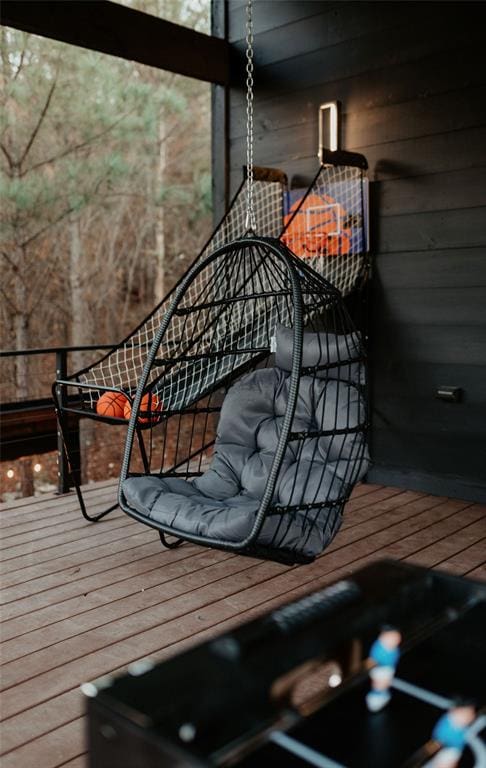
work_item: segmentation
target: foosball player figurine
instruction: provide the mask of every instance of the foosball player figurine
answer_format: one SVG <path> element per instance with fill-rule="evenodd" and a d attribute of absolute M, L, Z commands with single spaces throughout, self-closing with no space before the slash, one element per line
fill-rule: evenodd
<path fill-rule="evenodd" d="M 387 705 L 391 697 L 390 689 L 400 656 L 399 648 L 402 638 L 400 631 L 394 627 L 384 626 L 378 637 L 371 646 L 368 663 L 374 664 L 370 670 L 371 689 L 365 698 L 368 709 L 372 712 L 378 712 Z"/>
<path fill-rule="evenodd" d="M 469 701 L 460 701 L 437 720 L 431 738 L 441 746 L 430 765 L 434 768 L 456 768 L 459 764 L 462 754 L 467 742 L 466 738 L 468 730 L 476 718 L 476 710 L 474 704 Z"/>

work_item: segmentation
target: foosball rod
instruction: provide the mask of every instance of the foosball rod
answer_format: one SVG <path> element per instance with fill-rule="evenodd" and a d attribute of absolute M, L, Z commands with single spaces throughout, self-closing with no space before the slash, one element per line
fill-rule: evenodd
<path fill-rule="evenodd" d="M 308 746 L 280 731 L 273 731 L 269 737 L 270 741 L 298 757 L 305 762 L 318 768 L 346 768 L 342 765 L 325 756 Z"/>

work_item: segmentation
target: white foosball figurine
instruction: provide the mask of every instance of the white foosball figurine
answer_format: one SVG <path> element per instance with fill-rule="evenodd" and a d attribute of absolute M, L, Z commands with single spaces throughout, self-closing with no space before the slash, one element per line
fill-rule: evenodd
<path fill-rule="evenodd" d="M 399 648 L 402 638 L 400 631 L 394 627 L 386 626 L 382 630 L 370 649 L 369 660 L 373 665 L 370 671 L 371 689 L 366 698 L 367 707 L 372 712 L 377 712 L 381 710 L 387 705 L 391 698 L 390 689 L 400 656 Z"/>
<path fill-rule="evenodd" d="M 466 742 L 467 731 L 476 718 L 476 710 L 473 704 L 469 702 L 463 702 L 453 707 L 438 720 L 433 730 L 432 737 L 441 747 L 430 764 L 434 768 L 456 768 L 459 764 Z"/>

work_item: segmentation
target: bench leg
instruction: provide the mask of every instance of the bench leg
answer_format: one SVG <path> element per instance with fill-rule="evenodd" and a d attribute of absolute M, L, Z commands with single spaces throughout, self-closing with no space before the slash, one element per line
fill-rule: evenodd
<path fill-rule="evenodd" d="M 69 446 L 67 420 L 60 407 L 56 391 L 53 387 L 53 396 L 58 424 L 59 434 L 61 438 L 72 484 L 75 490 L 82 515 L 89 522 L 97 522 L 119 507 L 117 502 L 101 512 L 95 515 L 90 515 L 87 510 L 86 505 L 81 488 L 80 475 Z"/>

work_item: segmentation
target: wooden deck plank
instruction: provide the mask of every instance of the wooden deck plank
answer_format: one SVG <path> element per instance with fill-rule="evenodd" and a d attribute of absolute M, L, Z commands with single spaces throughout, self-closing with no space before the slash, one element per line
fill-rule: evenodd
<path fill-rule="evenodd" d="M 100 525 L 104 527 L 115 520 L 120 521 L 129 519 L 120 510 L 116 510 L 106 518 L 98 524 L 89 523 L 82 518 L 81 514 L 70 516 L 66 513 L 79 512 L 76 499 L 71 497 L 69 504 L 63 504 L 63 497 L 58 497 L 50 502 L 50 511 L 55 517 L 53 523 L 49 517 L 44 516 L 40 519 L 35 515 L 28 524 L 29 530 L 24 530 L 23 523 L 8 529 L 4 533 L 1 538 L 3 545 L 1 549 L 6 550 L 2 558 L 3 562 L 12 554 L 7 550 L 26 541 L 32 547 L 35 542 L 40 541 L 39 548 L 45 549 L 43 539 L 52 534 L 48 530 L 45 535 L 25 537 L 25 539 L 15 539 L 16 533 L 37 533 L 45 522 L 46 528 L 61 526 L 63 535 L 68 529 L 80 527 L 84 531 L 99 530 Z M 385 489 L 380 486 L 366 486 L 358 486 L 366 490 L 354 493 L 349 504 L 356 509 L 373 501 L 379 500 L 404 492 L 397 489 Z M 112 497 L 103 497 L 97 500 L 94 511 L 100 511 Z M 58 546 L 58 540 L 52 542 L 52 546 Z M 11 553 L 16 556 L 21 555 L 21 551 Z M 363 500 L 364 496 L 368 497 Z"/>
<path fill-rule="evenodd" d="M 171 655 L 175 652 L 179 652 L 189 645 L 191 645 L 197 637 L 198 642 L 222 631 L 230 628 L 230 622 L 224 622 L 216 625 L 208 631 L 203 632 L 198 635 L 184 640 L 169 648 L 164 649 L 158 657 L 161 658 Z M 260 613 L 275 607 L 282 602 L 282 597 L 279 599 L 273 599 L 268 601 L 257 609 L 253 608 L 243 614 L 239 614 L 239 620 L 247 620 Z M 336 578 L 342 577 L 348 575 L 348 571 L 344 568 L 333 572 L 324 579 L 319 579 L 315 585 L 318 589 Z M 288 599 L 295 599 L 307 591 L 307 587 L 303 587 L 288 594 L 283 598 L 284 603 Z M 367 556 L 363 558 L 359 561 L 359 566 L 363 565 L 382 555 L 377 552 L 375 555 Z M 82 728 L 82 717 L 79 720 L 79 728 Z M 232 625 L 240 622 L 232 620 Z"/>
<path fill-rule="evenodd" d="M 40 497 L 34 497 L 34 501 L 15 509 L 4 508 L 0 510 L 0 536 L 19 526 L 31 522 L 47 520 L 53 515 L 59 515 L 66 511 L 77 511 L 79 518 L 83 519 L 76 494 L 73 490 L 65 494 L 47 494 Z M 84 497 L 88 506 L 101 503 L 105 500 L 116 502 L 117 490 L 117 483 L 100 487 L 84 486 Z"/>
<path fill-rule="evenodd" d="M 403 491 L 390 497 L 377 499 L 369 497 L 370 501 L 366 504 L 359 503 L 359 506 L 354 506 L 352 501 L 348 502 L 343 518 L 343 522 L 341 530 L 369 521 L 379 516 L 388 511 L 394 510 L 412 502 L 427 498 L 425 494 L 421 494 L 414 492 Z M 437 502 L 445 500 L 432 497 Z"/>
<path fill-rule="evenodd" d="M 87 762 L 87 753 L 83 753 L 85 754 L 81 755 L 74 759 L 62 764 L 61 768 L 86 768 Z"/>
<path fill-rule="evenodd" d="M 49 504 L 53 501 L 59 501 L 60 499 L 75 498 L 75 494 L 73 490 L 66 494 L 60 496 L 54 491 L 53 492 L 32 497 L 26 497 L 10 501 L 0 503 L 0 516 L 7 512 L 9 518 L 18 512 L 21 514 L 21 510 L 25 507 L 37 508 L 40 505 Z M 87 496 L 101 489 L 110 488 L 116 489 L 118 483 L 117 479 L 111 478 L 111 479 L 93 482 L 83 486 L 83 493 Z"/>
<path fill-rule="evenodd" d="M 483 559 L 480 565 L 472 569 L 465 572 L 469 579 L 470 578 L 479 580 L 486 581 L 486 560 Z"/>
<path fill-rule="evenodd" d="M 79 550 L 86 549 L 86 540 L 95 537 L 98 545 L 101 540 L 109 539 L 107 528 L 110 522 L 109 517 L 100 524 L 87 525 L 86 530 L 80 531 L 79 535 L 70 539 L 69 535 L 61 534 L 55 540 L 51 540 L 49 546 L 41 544 L 37 550 L 28 545 L 20 545 L 18 550 L 13 547 L 3 553 L 0 565 L 0 574 L 5 575 L 12 570 L 25 569 L 35 561 L 41 563 L 47 562 L 52 559 L 57 559 L 65 554 L 71 554 Z M 398 495 L 404 492 L 394 489 L 383 489 L 372 493 L 375 499 Z M 114 527 L 124 529 L 134 522 L 130 518 L 117 518 Z M 360 498 L 355 500 L 355 508 L 367 504 L 368 495 L 363 500 Z M 103 526 L 103 534 L 100 534 L 99 526 Z"/>
<path fill-rule="evenodd" d="M 38 558 L 40 562 L 50 559 L 66 544 L 75 546 L 77 542 L 85 542 L 92 538 L 98 537 L 101 529 L 104 533 L 108 531 L 125 528 L 134 524 L 128 516 L 124 515 L 106 519 L 103 523 L 103 527 L 99 524 L 86 524 L 74 530 L 65 530 L 63 525 L 57 528 L 63 532 L 52 533 L 45 537 L 30 536 L 31 541 L 14 542 L 8 545 L 2 552 L 2 563 L 7 565 L 12 560 L 16 560 L 24 555 L 34 556 Z"/>
<path fill-rule="evenodd" d="M 5 509 L 0 512 L 0 530 L 2 534 L 9 531 L 19 525 L 38 520 L 48 520 L 64 510 L 76 512 L 79 517 L 83 520 L 76 494 L 71 492 L 58 496 L 43 498 L 34 504 L 26 505 L 14 510 Z M 84 493 L 88 512 L 103 504 L 109 505 L 116 502 L 117 494 L 117 485 L 98 489 Z"/>
<path fill-rule="evenodd" d="M 86 523 L 80 512 L 76 495 L 72 492 L 61 496 L 54 494 L 47 494 L 41 497 L 35 497 L 33 502 L 26 499 L 18 500 L 23 503 L 19 509 L 11 509 L 8 503 L 0 504 L 0 538 L 2 539 L 22 526 L 33 525 L 32 530 L 37 530 L 36 525 L 42 526 L 54 524 L 57 518 L 61 523 L 67 512 L 79 512 L 73 519 Z M 95 505 L 98 508 L 116 501 L 117 481 L 112 481 L 108 486 L 105 482 L 101 487 L 84 486 L 84 493 L 88 507 Z M 399 492 L 399 489 L 389 488 L 374 484 L 360 484 L 353 491 L 351 499 L 355 500 L 371 493 L 381 492 L 385 497 Z M 122 510 L 114 510 L 113 515 L 123 515 Z"/>
<path fill-rule="evenodd" d="M 55 548 L 50 548 L 42 553 L 28 553 L 23 556 L 8 560 L 0 564 L 0 572 L 2 576 L 9 576 L 13 573 L 24 572 L 31 566 L 44 566 L 47 573 L 52 572 L 59 564 L 59 559 L 67 557 L 76 562 L 76 556 L 81 554 L 81 561 L 99 558 L 99 551 L 93 556 L 94 547 L 98 548 L 103 544 L 107 544 L 109 548 L 113 548 L 114 543 L 125 539 L 129 539 L 136 536 L 136 531 L 140 530 L 140 526 L 136 526 L 129 520 L 122 529 L 114 531 L 105 527 L 103 529 L 90 527 L 87 530 L 87 535 L 76 540 Z"/>
<path fill-rule="evenodd" d="M 27 541 L 34 539 L 38 541 L 49 536 L 58 529 L 62 527 L 62 531 L 74 530 L 81 527 L 86 528 L 93 525 L 84 519 L 80 511 L 76 514 L 72 514 L 78 511 L 74 501 L 71 507 L 66 507 L 59 509 L 56 505 L 52 515 L 33 516 L 32 520 L 23 521 L 3 528 L 0 535 L 1 549 L 5 549 L 11 546 Z M 92 505 L 91 510 L 94 514 L 110 505 L 113 500 L 112 495 L 104 495 L 97 498 L 96 503 Z M 105 522 L 123 518 L 124 514 L 120 509 L 116 509 L 105 518 Z"/>
<path fill-rule="evenodd" d="M 168 561 L 157 542 L 157 555 L 149 559 L 120 565 L 111 572 L 103 569 L 101 576 L 94 574 L 83 577 L 83 573 L 75 573 L 79 569 L 70 570 L 67 574 L 62 572 L 45 578 L 44 583 L 39 579 L 5 589 L 3 597 L 4 606 L 3 613 L 4 618 L 3 637 L 7 639 L 26 632 L 27 628 L 23 619 L 12 623 L 12 619 L 30 612 L 28 629 L 35 629 L 62 618 L 59 611 L 63 610 L 65 615 L 70 615 L 68 599 L 72 598 L 71 604 L 77 605 L 76 596 L 82 596 L 83 610 L 89 607 L 87 597 L 91 591 L 103 586 L 108 586 L 119 581 L 128 581 L 130 577 L 149 571 L 151 567 L 163 567 Z M 369 512 L 362 508 L 346 518 L 343 528 L 355 526 Z M 187 544 L 184 548 L 171 555 L 172 560 L 189 556 Z M 383 510 L 389 508 L 387 501 L 374 505 L 375 517 Z M 400 503 L 406 504 L 410 499 L 417 498 L 419 494 L 402 493 Z M 111 560 L 113 565 L 121 563 L 127 558 L 123 555 L 119 557 L 113 556 Z M 21 599 L 25 587 L 28 596 L 30 591 L 34 589 L 34 595 Z M 51 612 L 45 611 L 41 614 L 40 609 L 50 605 L 54 606 Z M 102 601 L 100 594 L 96 593 L 95 597 L 98 606 Z M 135 582 L 129 586 L 131 591 L 135 591 Z"/>
<path fill-rule="evenodd" d="M 311 566 L 292 568 L 184 545 L 182 549 L 164 553 L 151 531 L 129 520 L 129 529 L 122 537 L 115 523 L 86 526 L 86 531 L 97 529 L 97 535 L 84 548 L 75 503 L 66 510 L 61 497 L 53 497 L 45 508 L 54 514 L 52 528 L 59 526 L 62 539 L 39 564 L 44 549 L 18 552 L 6 574 L 5 606 L 12 640 L 6 641 L 2 680 L 7 687 L 3 695 L 2 768 L 62 768 L 85 768 L 83 733 L 83 702 L 78 683 L 124 668 L 131 661 L 146 655 L 161 659 L 335 580 L 374 560 L 389 556 L 441 567 L 454 573 L 469 572 L 485 579 L 484 554 L 485 508 L 468 503 L 383 487 L 359 486 L 346 510 L 345 523 L 332 545 Z M 17 546 L 25 546 L 37 511 L 27 504 L 16 506 L 17 523 L 9 530 Z M 51 524 L 43 520 L 43 532 L 51 531 Z"/>
<path fill-rule="evenodd" d="M 337 543 L 339 541 L 339 537 L 336 541 Z M 329 550 L 328 549 L 328 551 L 329 551 Z"/>
<path fill-rule="evenodd" d="M 29 497 L 0 503 L 0 529 L 7 528 L 11 525 L 15 525 L 19 522 L 25 521 L 29 514 L 33 515 L 32 519 L 35 520 L 39 510 L 46 510 L 57 505 L 67 508 L 79 509 L 76 495 L 73 490 L 66 494 L 60 495 L 54 492 L 35 497 Z M 102 494 L 108 496 L 110 493 L 115 501 L 118 484 L 117 478 L 104 481 L 99 481 L 83 486 L 83 493 L 88 504 Z M 385 486 L 369 483 L 360 483 L 353 491 L 353 498 L 383 489 Z"/>
<path fill-rule="evenodd" d="M 58 766 L 67 759 L 76 757 L 85 750 L 83 718 L 75 720 L 23 745 L 16 750 L 2 756 L 2 768 L 51 768 Z"/>
<path fill-rule="evenodd" d="M 6 731 L 2 743 L 11 750 L 16 745 L 24 743 L 26 731 L 29 739 L 35 734 L 41 735 L 48 730 L 47 723 L 53 728 L 58 727 L 76 716 L 81 714 L 83 710 L 83 699 L 78 689 L 73 689 L 59 696 L 27 710 L 19 715 L 12 717 L 8 722 L 9 727 Z M 157 659 L 166 658 L 177 653 L 194 644 L 208 639 L 223 631 L 227 631 L 244 621 L 254 618 L 286 602 L 308 592 L 309 586 L 305 584 L 297 590 L 292 591 L 289 598 L 285 592 L 261 603 L 250 607 L 245 611 L 236 612 L 228 618 L 214 623 L 192 635 L 168 644 L 153 656 Z M 315 588 L 319 588 L 341 576 L 349 574 L 349 567 L 333 572 L 318 580 Z M 371 556 L 364 559 L 368 562 L 379 557 L 379 555 Z M 118 669 L 112 671 L 116 673 L 125 668 L 125 664 Z"/>
<path fill-rule="evenodd" d="M 87 764 L 87 753 L 83 753 L 85 754 L 81 755 L 74 759 L 62 764 L 59 768 L 86 768 Z"/>
<path fill-rule="evenodd" d="M 83 630 L 89 618 L 84 615 L 79 619 L 70 620 L 68 632 L 72 632 L 77 624 L 77 631 L 74 636 L 52 646 L 45 651 L 34 653 L 2 668 L 3 710 L 6 717 L 24 708 L 24 702 L 36 701 L 32 697 L 34 689 L 39 693 L 35 677 L 43 677 L 41 697 L 49 693 L 51 685 L 56 693 L 65 690 L 66 680 L 59 680 L 58 666 L 66 664 L 76 680 L 79 670 L 83 670 L 83 676 L 89 675 L 85 666 L 88 661 L 92 663 L 102 660 L 101 675 L 109 671 L 110 664 L 106 665 L 112 653 L 119 663 L 128 663 L 140 655 L 139 642 L 142 641 L 142 654 L 147 653 L 143 648 L 146 635 L 152 639 L 154 632 L 160 642 L 160 626 L 175 622 L 180 631 L 184 626 L 182 619 L 197 611 L 238 593 L 245 586 L 260 584 L 284 567 L 273 563 L 264 563 L 257 566 L 249 559 L 236 557 L 175 581 L 167 599 L 161 599 L 159 589 L 151 595 L 149 590 L 143 594 L 143 601 L 137 597 L 131 606 L 125 605 L 119 618 L 120 607 L 115 603 L 104 608 L 104 623 L 99 613 L 94 612 L 95 627 L 88 632 Z M 155 650 L 152 644 L 148 652 Z M 24 686 L 27 699 L 23 694 Z"/>
<path fill-rule="evenodd" d="M 387 547 L 384 551 L 385 556 L 398 559 L 404 559 L 409 556 L 411 561 L 414 553 L 420 553 L 425 546 L 433 545 L 449 537 L 455 538 L 457 533 L 461 531 L 463 527 L 482 518 L 483 513 L 475 508 L 475 506 L 471 506 L 462 510 L 460 515 L 454 513 L 444 518 L 417 532 L 413 532 L 405 539 L 397 541 L 394 545 Z M 415 545 L 410 553 L 409 548 L 411 540 Z"/>
<path fill-rule="evenodd" d="M 37 738 L 82 717 L 84 710 L 84 698 L 80 690 L 76 687 L 61 695 L 34 706 L 2 723 L 0 727 L 1 736 L 0 743 L 0 754 L 4 755 Z"/>
<path fill-rule="evenodd" d="M 97 591 L 91 599 L 74 599 L 31 614 L 28 618 L 28 630 L 23 616 L 8 623 L 4 626 L 2 661 L 4 663 L 31 653 L 78 634 L 80 624 L 85 632 L 94 626 L 103 625 L 103 606 L 127 597 L 133 597 L 133 603 L 140 608 L 141 602 L 137 600 L 139 595 L 144 594 L 144 604 L 150 604 L 150 600 L 162 601 L 164 596 L 169 598 L 174 589 L 173 583 L 183 576 L 198 572 L 209 565 L 222 563 L 235 556 L 228 553 L 216 552 L 195 553 L 191 548 L 191 554 L 186 558 L 173 559 L 163 568 L 158 567 L 139 577 L 136 576 Z M 127 603 L 123 602 L 122 610 L 127 610 Z M 144 593 L 150 590 L 146 597 Z"/>
<path fill-rule="evenodd" d="M 120 566 L 112 572 L 103 571 L 103 577 L 94 574 L 84 578 L 77 578 L 74 583 L 61 574 L 53 584 L 52 577 L 46 577 L 44 582 L 40 579 L 32 580 L 23 585 L 4 590 L 2 595 L 1 602 L 5 607 L 2 612 L 5 621 L 16 616 L 38 610 L 43 607 L 82 595 L 100 587 L 109 585 L 119 580 L 126 580 L 129 576 L 150 570 L 152 563 L 145 563 L 142 571 L 131 569 L 126 572 L 124 565 Z M 345 518 L 342 529 L 352 527 L 373 517 L 377 517 L 390 508 L 401 506 L 424 497 L 424 495 L 410 492 L 403 492 L 398 500 L 388 499 L 374 504 L 373 516 L 366 506 L 356 510 L 350 506 Z M 164 565 L 163 553 L 159 548 L 160 557 L 153 563 L 154 567 L 160 567 Z M 183 550 L 179 550 L 181 558 L 187 546 Z"/>
<path fill-rule="evenodd" d="M 94 582 L 96 592 L 91 595 L 87 594 L 89 579 L 81 580 L 82 592 L 71 599 L 60 600 L 66 593 L 61 590 L 56 593 L 58 600 L 50 609 L 35 608 L 35 604 L 29 603 L 30 612 L 28 616 L 20 618 L 16 621 L 9 621 L 6 612 L 3 630 L 5 639 L 17 637 L 18 632 L 24 634 L 37 628 L 44 627 L 43 631 L 24 639 L 23 645 L 27 647 L 27 652 L 32 652 L 36 647 L 30 643 L 37 642 L 37 635 L 45 648 L 52 634 L 58 641 L 63 635 L 64 625 L 58 625 L 49 629 L 48 624 L 61 621 L 74 615 L 90 611 L 93 603 L 99 614 L 106 621 L 102 605 L 118 600 L 118 609 L 127 611 L 126 604 L 120 598 L 133 594 L 137 595 L 140 589 L 151 587 L 150 577 L 156 584 L 165 582 L 161 575 L 161 570 L 167 562 L 167 557 L 160 556 L 156 561 L 154 572 L 136 579 L 124 579 L 122 584 L 100 587 L 100 582 Z M 366 523 L 355 523 L 348 517 L 349 526 L 343 529 L 327 551 L 332 551 L 337 547 L 357 540 L 412 514 L 441 503 L 432 497 L 425 497 L 408 503 L 392 511 L 372 515 L 372 519 Z M 18 653 L 18 642 L 4 643 L 4 653 L 9 659 L 10 648 L 15 648 L 14 653 Z M 78 589 L 79 583 L 67 585 L 69 590 Z M 376 503 L 373 507 L 374 514 L 380 506 Z M 172 577 L 168 571 L 165 577 L 168 581 Z M 184 547 L 177 551 L 182 558 Z M 79 630 L 79 626 L 75 623 L 75 635 Z M 89 627 L 88 615 L 86 629 Z M 17 607 L 14 602 L 13 611 Z"/>
<path fill-rule="evenodd" d="M 4 692 L 2 699 L 5 717 L 15 714 L 30 704 L 45 700 L 66 690 L 65 677 L 80 680 L 93 676 L 99 676 L 108 673 L 112 657 L 118 663 L 128 663 L 143 655 L 154 653 L 160 644 L 160 624 L 164 623 L 164 643 L 172 638 L 172 634 L 190 636 L 200 627 L 201 614 L 210 618 L 212 610 L 224 612 L 234 603 L 239 611 L 245 608 L 245 601 L 250 598 L 252 606 L 276 594 L 285 593 L 304 582 L 312 589 L 314 579 L 324 571 L 328 573 L 369 553 L 376 552 L 385 546 L 402 539 L 413 530 L 420 530 L 421 526 L 433 524 L 467 506 L 466 502 L 448 501 L 409 519 L 404 519 L 379 532 L 348 545 L 342 543 L 333 552 L 328 551 L 319 559 L 305 568 L 288 569 L 275 563 L 257 563 L 245 570 L 237 586 L 231 577 L 188 593 L 186 599 L 175 598 L 104 625 L 96 635 L 96 642 L 104 643 L 102 648 L 68 662 L 63 668 L 62 678 L 53 668 Z M 109 643 L 121 635 L 122 639 Z"/>
<path fill-rule="evenodd" d="M 103 603 L 103 589 L 106 593 L 106 602 L 120 597 L 122 593 L 112 590 L 118 584 L 123 584 L 125 595 L 133 594 L 150 584 L 155 572 L 161 573 L 166 567 L 182 561 L 187 572 L 198 567 L 196 561 L 193 566 L 190 561 L 201 554 L 194 546 L 182 547 L 169 553 L 162 550 L 159 541 L 157 551 L 153 554 L 99 573 L 90 574 L 24 598 L 7 602 L 2 608 L 2 614 L 8 636 L 15 636 L 11 631 L 10 620 L 28 618 L 27 624 L 19 622 L 20 635 L 34 628 L 40 627 Z M 160 578 L 160 583 L 171 578 L 169 573 Z"/>
<path fill-rule="evenodd" d="M 483 540 L 486 535 L 486 514 L 480 512 L 477 508 L 473 508 L 470 515 L 466 514 L 461 522 L 461 528 L 456 531 L 454 538 L 446 534 L 446 526 L 444 529 L 444 537 L 441 541 L 437 541 L 417 552 L 412 556 L 406 559 L 415 564 L 427 567 L 438 566 L 449 562 L 450 558 L 476 543 L 479 539 Z M 466 523 L 471 516 L 475 517 L 477 513 L 480 515 L 479 519 L 474 520 L 469 524 Z M 484 554 L 484 543 L 483 545 L 483 556 Z"/>
<path fill-rule="evenodd" d="M 118 552 L 103 559 L 102 564 L 95 560 L 95 564 L 87 563 L 75 568 L 69 567 L 13 585 L 4 589 L 1 598 L 1 604 L 5 607 L 19 605 L 18 615 L 24 612 L 23 608 L 29 604 L 25 601 L 37 599 L 37 608 L 56 602 L 57 590 L 69 589 L 70 585 L 74 582 L 72 595 L 86 593 L 89 589 L 89 579 L 95 579 L 100 583 L 106 583 L 107 577 L 103 575 L 112 572 L 113 583 L 117 580 L 117 576 L 124 577 L 124 568 L 127 577 L 144 570 L 145 560 L 160 555 L 161 551 L 160 541 L 152 537 L 152 541 L 135 547 L 132 556 L 123 549 Z"/>
<path fill-rule="evenodd" d="M 351 509 L 356 510 L 374 503 L 398 496 L 405 492 L 401 489 L 388 487 L 380 487 L 366 494 L 353 494 L 348 502 L 346 506 L 346 510 Z"/>
<path fill-rule="evenodd" d="M 111 569 L 124 562 L 128 564 L 144 557 L 161 551 L 160 541 L 155 539 L 144 527 L 138 527 L 138 533 L 128 539 L 120 540 L 112 547 L 108 546 L 94 547 L 92 551 L 94 556 L 86 558 L 85 553 L 77 556 L 69 556 L 56 560 L 53 565 L 43 564 L 18 571 L 12 572 L 7 576 L 2 577 L 2 583 L 6 590 L 18 590 L 19 597 L 35 594 L 37 585 L 40 591 L 58 586 L 83 577 Z M 8 601 L 14 592 L 9 593 Z"/>
<path fill-rule="evenodd" d="M 160 586 L 160 575 L 155 586 L 149 586 L 127 599 L 109 601 L 102 609 L 94 609 L 76 617 L 50 627 L 51 632 L 42 630 L 49 637 L 44 648 L 2 665 L 0 672 L 0 688 L 4 690 L 49 669 L 59 667 L 65 662 L 95 651 L 125 637 L 130 637 L 146 628 L 166 621 L 168 616 L 181 616 L 223 593 L 236 586 L 234 577 L 237 573 L 241 579 L 245 578 L 245 571 L 253 570 L 253 563 L 234 556 L 223 559 L 215 553 L 205 553 L 201 567 L 193 573 L 180 573 L 177 577 Z"/>
<path fill-rule="evenodd" d="M 223 631 L 227 631 L 241 622 L 248 620 L 276 607 L 290 599 L 296 599 L 308 591 L 308 586 L 304 586 L 291 592 L 269 600 L 229 619 L 215 624 L 193 636 L 166 647 L 156 657 L 161 659 L 183 650 L 196 642 L 200 642 Z M 42 733 L 46 727 L 46 711 L 47 709 L 49 722 L 56 728 L 56 714 L 53 710 L 53 704 L 62 719 L 67 715 L 72 715 L 73 711 L 82 712 L 82 697 L 78 690 L 73 690 L 54 699 L 28 710 L 28 718 L 30 725 L 30 735 L 38 722 Z M 347 576 L 353 568 L 346 567 L 337 570 L 315 582 L 315 589 L 319 588 L 336 579 Z M 12 727 L 9 733 L 20 738 L 18 743 L 22 743 L 22 733 L 18 730 L 26 721 L 25 713 L 11 719 Z M 380 553 L 375 553 L 356 562 L 354 566 L 359 567 L 382 557 Z"/>
<path fill-rule="evenodd" d="M 458 552 L 454 555 L 443 561 L 439 565 L 449 572 L 460 575 L 470 570 L 478 567 L 484 563 L 486 552 L 486 536 Z M 482 532 L 485 533 L 485 527 L 483 523 Z"/>

